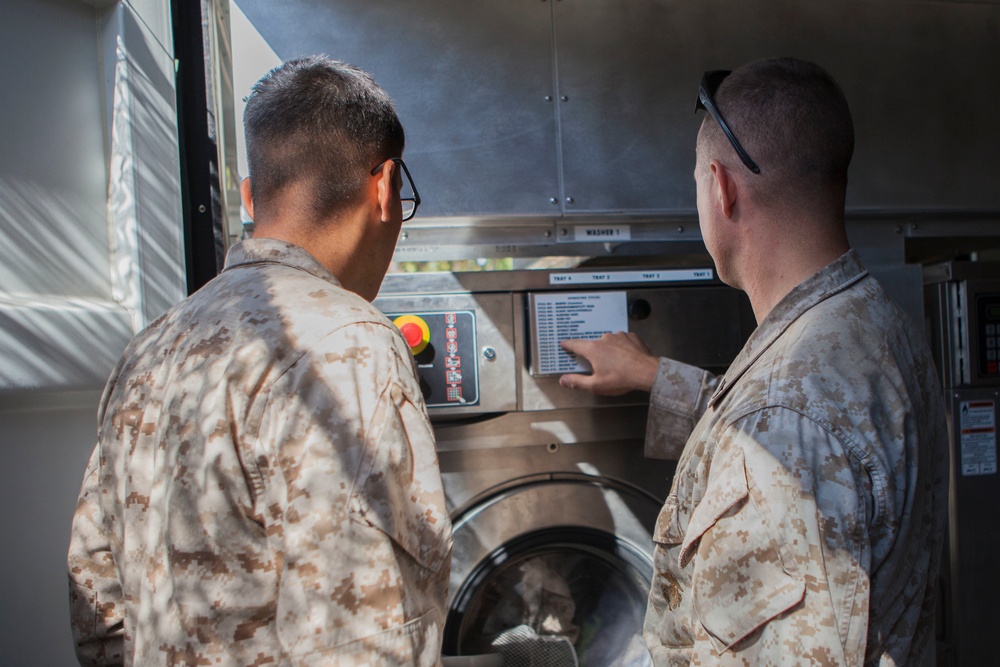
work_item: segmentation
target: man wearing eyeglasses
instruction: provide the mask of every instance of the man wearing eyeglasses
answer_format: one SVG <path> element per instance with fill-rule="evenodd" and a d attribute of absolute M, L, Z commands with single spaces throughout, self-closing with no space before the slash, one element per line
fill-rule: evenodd
<path fill-rule="evenodd" d="M 651 391 L 646 450 L 651 457 L 679 458 L 676 476 L 655 528 L 655 568 L 643 634 L 656 665 L 921 665 L 934 663 L 934 588 L 942 550 L 946 495 L 946 439 L 942 397 L 928 349 L 915 326 L 869 275 L 848 243 L 843 219 L 848 166 L 853 150 L 853 122 L 843 93 L 827 73 L 811 63 L 785 58 L 754 62 L 734 72 L 709 72 L 699 89 L 698 108 L 708 110 L 697 137 L 695 177 L 701 232 L 722 280 L 747 292 L 759 326 L 721 379 L 686 364 L 653 357 L 634 334 L 619 333 L 594 341 L 565 341 L 565 348 L 590 360 L 594 374 L 563 376 L 564 386 L 613 395 L 636 389 Z"/>
<path fill-rule="evenodd" d="M 322 56 L 289 61 L 261 78 L 248 99 L 245 116 L 250 178 L 242 183 L 243 201 L 255 224 L 255 235 L 230 249 L 223 273 L 151 325 L 131 342 L 109 382 L 99 412 L 99 440 L 86 474 L 74 520 L 69 560 L 72 618 L 78 654 L 84 665 L 437 665 L 450 567 L 451 533 L 431 431 L 409 348 L 395 328 L 371 303 L 387 270 L 402 221 L 414 214 L 419 200 L 402 159 L 404 133 L 389 97 L 365 72 Z"/>

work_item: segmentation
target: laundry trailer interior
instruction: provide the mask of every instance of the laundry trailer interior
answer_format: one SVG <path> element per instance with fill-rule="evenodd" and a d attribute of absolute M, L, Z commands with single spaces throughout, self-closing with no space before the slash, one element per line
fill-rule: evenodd
<path fill-rule="evenodd" d="M 219 272 L 227 249 L 254 231 L 237 193 L 247 169 L 241 130 L 243 101 L 259 76 L 285 59 L 321 52 L 369 70 L 394 99 L 408 137 L 405 158 L 423 200 L 416 218 L 405 223 L 377 306 L 401 326 L 416 326 L 427 345 L 414 351 L 432 422 L 456 541 L 444 654 L 498 665 L 524 654 L 555 664 L 647 664 L 639 633 L 651 571 L 651 530 L 672 478 L 674 462 L 644 459 L 645 396 L 595 397 L 564 390 L 557 378 L 577 363 L 557 347 L 560 337 L 591 334 L 610 324 L 639 334 L 655 352 L 723 373 L 755 326 L 745 295 L 721 282 L 700 235 L 694 189 L 695 98 L 702 73 L 773 55 L 793 55 L 820 63 L 841 83 L 854 115 L 856 146 L 847 193 L 848 235 L 868 269 L 927 333 L 946 389 L 951 433 L 949 544 L 939 587 L 938 664 L 992 665 L 993 602 L 1000 594 L 993 561 L 998 533 L 989 510 L 1000 501 L 996 467 L 997 345 L 1000 329 L 1000 160 L 1000 1 L 708 0 L 285 0 L 5 0 L 0 40 L 3 121 L 0 125 L 0 442 L 3 454 L 3 584 L 0 663 L 16 665 L 75 665 L 65 566 L 72 512 L 96 434 L 96 409 L 106 379 L 130 337 Z"/>

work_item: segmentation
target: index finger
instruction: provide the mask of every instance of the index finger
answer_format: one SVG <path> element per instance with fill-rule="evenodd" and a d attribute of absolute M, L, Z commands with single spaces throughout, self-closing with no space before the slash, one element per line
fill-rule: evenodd
<path fill-rule="evenodd" d="M 587 348 L 592 346 L 593 342 L 583 339 L 564 339 L 558 342 L 564 350 L 573 354 L 579 354 L 587 358 Z"/>

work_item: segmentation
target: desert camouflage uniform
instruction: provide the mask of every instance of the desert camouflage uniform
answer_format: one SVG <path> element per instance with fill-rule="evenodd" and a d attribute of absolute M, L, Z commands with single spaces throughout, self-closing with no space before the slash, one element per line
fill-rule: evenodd
<path fill-rule="evenodd" d="M 648 456 L 677 457 L 676 444 L 686 441 L 671 491 L 655 526 L 655 570 L 643 633 L 656 665 L 919 665 L 933 662 L 934 589 L 942 547 L 946 497 L 946 436 L 942 396 L 927 348 L 913 324 L 888 298 L 851 251 L 795 288 L 769 313 L 721 380 L 690 366 L 663 359 L 654 385 L 647 437 Z"/>
<path fill-rule="evenodd" d="M 83 664 L 170 665 L 429 665 L 438 662 L 450 563 L 451 535 L 431 431 L 408 347 L 391 323 L 368 302 L 340 287 L 335 277 L 299 247 L 269 239 L 253 239 L 232 248 L 223 274 L 136 336 L 111 377 L 99 410 L 99 440 L 85 477 L 74 522 L 69 559 L 72 619 L 78 654 Z"/>

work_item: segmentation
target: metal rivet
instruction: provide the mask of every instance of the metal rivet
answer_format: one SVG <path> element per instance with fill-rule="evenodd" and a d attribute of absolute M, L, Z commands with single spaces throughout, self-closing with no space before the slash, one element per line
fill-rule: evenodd
<path fill-rule="evenodd" d="M 543 99 L 547 102 L 551 102 L 552 100 L 552 96 L 550 95 L 546 95 Z"/>
<path fill-rule="evenodd" d="M 573 197 L 566 197 L 566 203 L 571 204 L 575 201 Z"/>
<path fill-rule="evenodd" d="M 557 204 L 558 204 L 558 199 L 555 197 L 550 197 L 549 200 L 550 203 L 554 205 Z"/>
<path fill-rule="evenodd" d="M 403 240 L 407 240 L 408 238 L 408 232 L 404 232 L 406 231 L 402 232 L 401 239 Z"/>
<path fill-rule="evenodd" d="M 202 204 L 198 206 L 198 211 L 201 213 L 205 213 L 207 209 L 206 210 L 206 206 Z"/>
<path fill-rule="evenodd" d="M 679 233 L 683 233 L 684 231 L 684 227 L 682 226 L 678 226 L 677 228 L 677 232 Z"/>
<path fill-rule="evenodd" d="M 568 96 L 564 96 L 566 95 L 560 97 L 561 101 L 566 102 L 568 101 Z"/>
<path fill-rule="evenodd" d="M 544 234 L 546 238 L 550 238 L 552 235 L 552 231 L 550 230 L 545 230 L 545 234 Z"/>
<path fill-rule="evenodd" d="M 565 236 L 568 234 L 568 230 L 567 228 L 563 228 L 561 229 L 560 230 L 560 235 Z"/>
<path fill-rule="evenodd" d="M 548 452 L 553 454 L 557 452 L 559 449 L 559 444 L 557 443 L 549 443 L 546 448 Z"/>
<path fill-rule="evenodd" d="M 496 359 L 497 355 L 496 351 L 491 347 L 484 347 L 482 350 L 482 354 L 485 359 L 489 361 L 492 361 Z"/>

